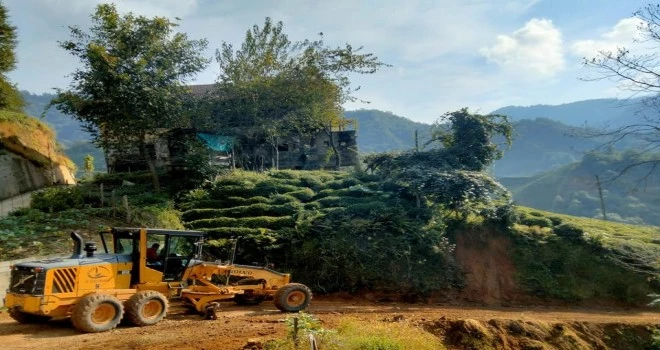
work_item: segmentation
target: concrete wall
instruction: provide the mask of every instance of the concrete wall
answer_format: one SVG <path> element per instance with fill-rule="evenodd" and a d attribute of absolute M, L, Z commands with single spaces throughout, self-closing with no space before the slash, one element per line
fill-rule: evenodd
<path fill-rule="evenodd" d="M 65 257 L 69 255 L 52 255 L 54 256 L 40 257 L 36 257 L 16 260 L 8 261 L 0 261 L 0 298 L 1 302 L 0 306 L 4 306 L 4 300 L 7 290 L 9 287 L 11 271 L 11 266 L 18 263 L 38 260 L 58 258 Z"/>

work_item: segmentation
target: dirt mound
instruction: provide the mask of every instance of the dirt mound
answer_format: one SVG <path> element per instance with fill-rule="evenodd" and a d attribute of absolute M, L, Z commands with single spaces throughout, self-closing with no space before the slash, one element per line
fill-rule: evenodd
<path fill-rule="evenodd" d="M 471 302 L 477 302 L 489 305 L 505 305 L 526 299 L 525 293 L 519 289 L 514 276 L 516 269 L 510 256 L 511 243 L 509 239 L 490 230 L 480 229 L 467 229 L 456 235 L 456 245 L 455 256 L 458 262 L 462 267 L 465 274 L 465 286 L 460 295 L 460 299 Z"/>
<path fill-rule="evenodd" d="M 584 322 L 558 323 L 551 323 L 535 321 L 505 320 L 494 319 L 489 321 L 479 321 L 471 319 L 459 320 L 448 320 L 443 318 L 438 320 L 426 322 L 420 324 L 425 330 L 439 337 L 448 348 L 469 349 L 614 349 L 650 349 L 654 344 L 652 329 L 648 326 L 617 323 L 608 323 L 604 324 Z"/>

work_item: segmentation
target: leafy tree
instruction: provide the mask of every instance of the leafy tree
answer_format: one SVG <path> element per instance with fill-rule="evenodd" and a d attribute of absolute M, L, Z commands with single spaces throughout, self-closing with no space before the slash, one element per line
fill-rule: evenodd
<path fill-rule="evenodd" d="M 15 69 L 17 60 L 14 51 L 17 43 L 16 36 L 16 27 L 10 25 L 8 21 L 8 11 L 2 2 L 0 2 L 0 109 L 21 110 L 24 105 L 24 102 L 19 91 L 9 80 L 6 73 Z"/>
<path fill-rule="evenodd" d="M 84 169 L 87 176 L 91 176 L 94 171 L 94 158 L 91 154 L 87 154 L 84 158 Z"/>
<path fill-rule="evenodd" d="M 58 90 L 58 95 L 51 103 L 60 111 L 71 115 L 83 123 L 83 127 L 92 134 L 94 143 L 114 152 L 137 148 L 149 167 L 155 188 L 160 188 L 151 153 L 147 151 L 146 140 L 159 128 L 179 127 L 184 110 L 184 97 L 187 93 L 185 81 L 203 69 L 210 61 L 199 54 L 206 48 L 207 40 L 190 40 L 185 33 L 175 32 L 176 23 L 162 17 L 148 18 L 131 14 L 120 15 L 114 5 L 103 4 L 98 6 L 92 17 L 93 24 L 88 33 L 77 27 L 71 27 L 71 39 L 60 43 L 61 47 L 80 59 L 82 67 L 74 71 L 72 84 L 68 90 Z"/>
<path fill-rule="evenodd" d="M 277 149 L 282 136 L 294 135 L 304 139 L 324 130 L 331 136 L 330 129 L 346 124 L 342 114 L 342 103 L 355 99 L 348 75 L 353 73 L 372 74 L 385 65 L 371 53 L 361 53 L 362 48 L 354 49 L 351 45 L 335 48 L 324 45 L 321 33 L 319 40 L 311 41 L 291 42 L 283 30 L 283 22 L 274 23 L 267 17 L 263 27 L 255 26 L 246 33 L 245 40 L 238 49 L 225 42 L 215 55 L 221 70 L 217 92 L 209 99 L 213 117 L 210 121 L 213 127 L 226 132 L 235 128 L 252 128 L 254 136 L 245 143 L 256 144 L 263 140 L 272 145 L 276 158 L 278 153 Z M 341 162 L 335 149 L 336 167 Z"/>
<path fill-rule="evenodd" d="M 642 164 L 652 164 L 654 171 L 656 166 L 660 164 L 660 154 L 654 152 L 660 145 L 660 89 L 660 62 L 655 51 L 649 51 L 631 52 L 629 48 L 619 47 L 616 51 L 602 50 L 594 57 L 584 58 L 584 65 L 593 68 L 600 74 L 596 77 L 583 79 L 588 81 L 599 80 L 611 80 L 619 83 L 620 88 L 630 91 L 633 96 L 650 95 L 642 100 L 647 107 L 645 111 L 640 111 L 640 118 L 623 126 L 610 128 L 593 136 L 610 136 L 609 144 L 617 143 L 629 139 L 641 142 L 642 153 L 652 153 L 652 157 L 641 159 L 632 159 L 629 164 L 619 175 L 623 174 L 628 170 Z M 639 37 L 637 41 L 645 43 L 646 48 L 660 43 L 660 4 L 651 4 L 634 13 L 633 17 L 639 19 L 638 31 Z"/>
<path fill-rule="evenodd" d="M 466 218 L 468 214 L 477 210 L 480 204 L 488 203 L 495 198 L 509 198 L 508 191 L 497 182 L 485 173 L 486 168 L 502 156 L 502 152 L 492 140 L 497 135 L 503 136 L 507 143 L 511 142 L 512 129 L 505 116 L 472 114 L 466 108 L 458 111 L 447 113 L 442 120 L 449 120 L 449 125 L 437 123 L 431 142 L 441 147 L 423 151 L 413 151 L 398 153 L 381 154 L 367 157 L 368 168 L 381 174 L 392 183 L 401 187 L 403 191 L 415 196 L 418 208 L 425 203 L 432 206 L 436 205 Z"/>

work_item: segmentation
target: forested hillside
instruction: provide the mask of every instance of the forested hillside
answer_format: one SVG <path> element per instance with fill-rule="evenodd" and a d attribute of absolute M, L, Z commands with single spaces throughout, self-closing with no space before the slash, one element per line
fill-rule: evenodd
<path fill-rule="evenodd" d="M 560 122 L 562 108 L 570 111 L 571 115 L 588 111 L 589 106 L 600 106 L 604 110 L 608 103 L 613 104 L 613 100 L 591 100 L 560 106 L 541 106 L 537 109 L 530 107 L 506 107 L 494 112 L 501 113 L 509 113 L 514 121 L 514 142 L 501 160 L 496 161 L 492 171 L 499 177 L 520 177 L 531 176 L 569 164 L 580 160 L 584 154 L 604 143 L 603 139 L 583 137 L 585 129 Z M 431 125 L 413 121 L 390 112 L 363 109 L 352 111 L 345 111 L 345 117 L 358 121 L 358 150 L 363 154 L 380 152 L 409 150 L 415 148 L 415 132 L 417 130 L 420 148 L 429 138 Z M 82 169 L 82 158 L 87 154 L 92 154 L 95 159 L 95 169 L 103 172 L 106 168 L 102 151 L 89 144 L 89 134 L 82 130 L 79 122 L 51 107 L 45 114 L 44 121 L 53 127 L 67 155 Z M 27 105 L 25 109 L 28 115 L 40 116 L 54 95 L 50 94 L 37 95 L 24 91 L 22 93 Z M 519 120 L 529 110 L 542 112 L 529 113 L 534 120 Z M 614 116 L 617 109 L 610 109 L 610 112 L 603 114 L 607 118 Z"/>
<path fill-rule="evenodd" d="M 605 125 L 620 125 L 628 121 L 640 113 L 649 112 L 644 106 L 641 99 L 622 100 L 616 99 L 593 99 L 557 105 L 510 106 L 497 109 L 491 113 L 508 115 L 515 121 L 526 119 L 546 118 L 561 122 L 568 125 L 578 126 L 601 127 Z"/>
<path fill-rule="evenodd" d="M 347 118 L 357 120 L 358 124 L 358 145 L 360 153 L 366 153 L 408 150 L 415 148 L 415 132 L 418 131 L 418 140 L 420 148 L 429 139 L 431 125 L 417 122 L 411 120 L 391 113 L 378 110 L 370 110 L 363 109 L 354 111 L 346 111 L 345 115 Z"/>
<path fill-rule="evenodd" d="M 528 178 L 500 178 L 501 183 L 511 190 L 514 198 L 520 204 L 544 210 L 586 217 L 603 218 L 596 177 L 601 181 L 605 208 L 608 220 L 622 222 L 640 224 L 660 225 L 660 173 L 650 173 L 652 164 L 632 168 L 621 176 L 616 176 L 630 164 L 630 160 L 639 157 L 637 153 L 630 151 L 623 152 L 611 151 L 607 153 L 588 153 L 582 160 L 549 172 Z"/>

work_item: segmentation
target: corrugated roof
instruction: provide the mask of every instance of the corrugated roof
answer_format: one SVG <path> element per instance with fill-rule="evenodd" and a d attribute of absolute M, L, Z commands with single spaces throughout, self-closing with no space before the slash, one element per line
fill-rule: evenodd
<path fill-rule="evenodd" d="M 202 96 L 207 94 L 212 91 L 215 87 L 215 84 L 200 84 L 198 85 L 188 85 L 191 94 L 195 96 Z"/>

